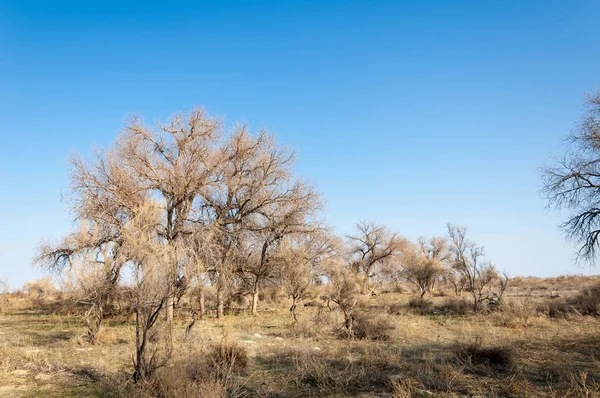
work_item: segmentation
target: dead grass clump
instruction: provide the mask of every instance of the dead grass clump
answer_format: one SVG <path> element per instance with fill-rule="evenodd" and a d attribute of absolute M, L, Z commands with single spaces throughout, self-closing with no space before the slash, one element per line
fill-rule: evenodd
<path fill-rule="evenodd" d="M 561 298 L 557 298 L 540 305 L 538 305 L 537 310 L 538 312 L 542 313 L 551 318 L 566 318 L 569 314 L 573 313 L 572 306 L 568 304 L 565 300 Z"/>
<path fill-rule="evenodd" d="M 481 339 L 477 339 L 469 344 L 458 344 L 454 349 L 454 358 L 457 364 L 464 366 L 472 372 L 476 374 L 481 374 L 485 375 L 496 372 L 505 372 L 509 371 L 514 367 L 515 357 L 514 351 L 511 347 L 503 346 L 483 347 Z"/>
<path fill-rule="evenodd" d="M 569 389 L 566 391 L 564 396 L 569 397 L 596 397 L 600 396 L 600 384 L 592 380 L 588 380 L 588 374 L 585 370 L 577 373 L 571 371 L 567 373 L 564 377 L 568 381 L 569 385 Z"/>
<path fill-rule="evenodd" d="M 95 339 L 95 343 L 103 345 L 110 345 L 119 343 L 120 341 L 115 331 L 106 327 L 102 327 L 98 332 Z"/>
<path fill-rule="evenodd" d="M 22 356 L 15 348 L 5 344 L 1 344 L 0 347 L 0 374 L 9 372 L 15 369 L 17 365 L 18 361 Z"/>
<path fill-rule="evenodd" d="M 387 312 L 391 315 L 400 315 L 405 314 L 407 310 L 405 305 L 404 305 L 400 303 L 393 303 L 389 305 Z"/>
<path fill-rule="evenodd" d="M 445 314 L 450 315 L 466 315 L 472 313 L 472 305 L 464 299 L 458 299 L 452 298 L 447 300 L 441 305 L 439 309 Z"/>
<path fill-rule="evenodd" d="M 499 311 L 491 314 L 493 320 L 496 325 L 510 328 L 525 327 L 529 327 L 534 319 L 538 318 L 537 304 L 533 302 L 529 297 L 521 300 L 512 300 L 504 302 L 501 306 Z"/>
<path fill-rule="evenodd" d="M 426 315 L 430 314 L 433 310 L 433 304 L 431 301 L 424 299 L 420 297 L 416 297 L 409 300 L 408 306 L 412 311 L 413 313 L 421 315 Z"/>
<path fill-rule="evenodd" d="M 397 349 L 377 345 L 366 347 L 345 347 L 331 350 L 317 351 L 306 349 L 295 352 L 293 358 L 293 368 L 291 372 L 292 381 L 297 385 L 312 390 L 317 390 L 320 394 L 335 393 L 354 394 L 358 392 L 372 392 L 391 391 L 392 387 L 391 376 L 399 372 L 401 364 L 401 352 Z"/>

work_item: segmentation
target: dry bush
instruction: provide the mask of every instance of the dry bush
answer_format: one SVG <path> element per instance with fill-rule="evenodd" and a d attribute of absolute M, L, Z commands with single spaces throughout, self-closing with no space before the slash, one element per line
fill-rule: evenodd
<path fill-rule="evenodd" d="M 120 342 L 116 332 L 110 328 L 104 327 L 97 332 L 95 339 L 95 343 L 103 345 L 109 345 L 116 344 Z"/>
<path fill-rule="evenodd" d="M 534 319 L 539 318 L 539 315 L 537 309 L 537 304 L 529 298 L 527 298 L 520 300 L 512 300 L 504 302 L 500 308 L 500 311 L 491 314 L 496 325 L 505 327 L 514 328 L 522 326 L 523 327 L 529 327 L 531 323 Z"/>
<path fill-rule="evenodd" d="M 472 373 L 484 375 L 492 374 L 498 372 L 505 372 L 509 371 L 514 367 L 515 359 L 515 354 L 513 348 L 506 346 L 500 346 L 484 347 L 480 338 L 468 344 L 457 344 L 454 348 L 454 359 L 458 365 L 463 366 Z"/>
<path fill-rule="evenodd" d="M 596 284 L 588 288 L 583 291 L 572 300 L 572 304 L 576 306 L 579 310 L 582 315 L 600 315 L 600 284 Z"/>
<path fill-rule="evenodd" d="M 472 304 L 464 299 L 460 299 L 453 298 L 446 300 L 440 307 L 439 305 L 439 310 L 448 315 L 466 315 L 472 313 Z"/>
<path fill-rule="evenodd" d="M 370 345 L 333 347 L 320 351 L 308 348 L 302 349 L 288 349 L 283 352 L 276 352 L 274 356 L 280 364 L 286 365 L 286 373 L 294 384 L 306 390 L 304 395 L 312 395 L 310 391 L 315 391 L 320 395 L 335 394 L 353 394 L 366 391 L 391 391 L 392 385 L 390 377 L 399 372 L 402 364 L 402 355 L 399 349 L 379 344 L 368 344 Z M 285 359 L 292 357 L 291 363 L 282 363 Z"/>
<path fill-rule="evenodd" d="M 537 311 L 546 315 L 551 318 L 564 318 L 568 316 L 573 313 L 573 309 L 571 305 L 566 302 L 563 298 L 556 298 L 546 302 L 537 306 Z"/>
<path fill-rule="evenodd" d="M 356 310 L 353 315 L 354 319 L 352 333 L 350 334 L 347 329 L 341 328 L 338 334 L 341 338 L 353 338 L 361 340 L 379 340 L 383 341 L 392 339 L 396 330 L 394 319 L 387 314 L 385 314 L 374 311 L 362 310 L 360 311 Z"/>
<path fill-rule="evenodd" d="M 249 364 L 249 357 L 245 347 L 224 338 L 221 343 L 198 349 L 192 349 L 189 353 L 174 360 L 172 365 L 157 370 L 148 381 L 133 383 L 129 380 L 114 378 L 107 382 L 107 389 L 115 396 L 125 398 L 159 397 L 166 398 L 218 398 L 241 397 L 248 396 L 238 379 Z"/>
<path fill-rule="evenodd" d="M 28 295 L 32 299 L 35 304 L 41 304 L 57 293 L 56 287 L 51 277 L 45 277 L 38 280 L 30 282 L 24 284 L 22 289 L 24 293 Z"/>
<path fill-rule="evenodd" d="M 284 336 L 287 337 L 295 337 L 312 338 L 318 340 L 331 334 L 339 325 L 338 314 L 330 311 L 325 308 L 320 308 L 312 314 L 303 314 L 297 317 L 297 322 L 291 322 L 289 328 L 285 329 Z"/>
<path fill-rule="evenodd" d="M 406 313 L 407 311 L 406 305 L 399 303 L 393 303 L 389 305 L 387 310 L 388 314 L 393 315 L 401 315 Z"/>
<path fill-rule="evenodd" d="M 408 305 L 412 312 L 416 314 L 422 315 L 426 315 L 430 314 L 433 310 L 433 303 L 426 299 L 420 297 L 410 298 Z"/>

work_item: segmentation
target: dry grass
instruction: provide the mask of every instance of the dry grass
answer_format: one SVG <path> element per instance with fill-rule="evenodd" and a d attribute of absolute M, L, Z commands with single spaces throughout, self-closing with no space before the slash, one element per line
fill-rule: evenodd
<path fill-rule="evenodd" d="M 195 326 L 189 339 L 184 339 L 185 315 L 176 321 L 174 356 L 166 367 L 159 369 L 154 378 L 143 385 L 134 385 L 130 379 L 133 348 L 133 324 L 127 315 L 106 320 L 96 346 L 85 342 L 85 327 L 79 318 L 51 303 L 33 303 L 25 297 L 11 297 L 0 319 L 0 396 L 203 397 L 237 396 L 242 397 L 360 396 L 416 397 L 443 396 L 527 397 L 600 396 L 600 318 L 582 314 L 585 302 L 577 297 L 593 297 L 593 284 L 587 284 L 577 295 L 558 291 L 558 297 L 528 295 L 514 289 L 498 311 L 473 315 L 469 308 L 469 302 L 451 295 L 427 297 L 427 312 L 410 307 L 411 293 L 397 293 L 392 289 L 375 297 L 365 297 L 356 311 L 355 336 L 351 339 L 339 339 L 345 317 L 333 306 L 331 311 L 319 302 L 299 309 L 299 322 L 292 323 L 285 300 L 278 296 L 255 318 L 244 312 L 218 320 L 210 316 Z"/>

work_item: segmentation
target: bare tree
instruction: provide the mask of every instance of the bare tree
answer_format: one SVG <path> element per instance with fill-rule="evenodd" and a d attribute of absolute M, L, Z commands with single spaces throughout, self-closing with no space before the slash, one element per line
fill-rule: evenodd
<path fill-rule="evenodd" d="M 443 263 L 448 258 L 447 243 L 444 238 L 433 238 L 428 241 L 419 238 L 418 244 L 407 243 L 401 251 L 400 260 L 401 269 L 399 271 L 405 280 L 414 285 L 419 291 L 421 298 L 432 289 L 434 284 L 438 277 L 442 275 L 444 270 Z"/>
<path fill-rule="evenodd" d="M 571 215 L 560 227 L 570 239 L 580 246 L 578 253 L 579 258 L 589 261 L 595 260 L 599 244 L 600 228 L 600 90 L 585 99 L 585 114 L 575 130 L 568 138 L 569 146 L 566 154 L 557 159 L 543 169 L 543 194 L 547 200 L 549 206 L 561 210 L 571 210 Z"/>
<path fill-rule="evenodd" d="M 454 268 L 454 264 L 448 261 L 445 271 L 444 276 L 446 281 L 452 284 L 456 296 L 462 296 L 463 293 L 467 284 L 467 280 L 463 273 L 459 272 Z"/>
<path fill-rule="evenodd" d="M 255 136 L 249 134 L 246 126 L 237 126 L 228 138 L 222 139 L 223 122 L 209 116 L 198 107 L 186 115 L 177 114 L 167 123 L 158 123 L 155 129 L 147 127 L 137 118 L 131 118 L 111 150 L 97 152 L 94 160 L 89 163 L 75 157 L 72 162 L 72 208 L 82 228 L 66 236 L 58 245 L 42 245 L 36 261 L 50 270 L 63 271 L 72 267 L 76 260 L 85 264 L 93 282 L 82 297 L 90 307 L 87 316 L 91 342 L 100 326 L 106 302 L 120 279 L 123 266 L 131 267 L 135 283 L 130 292 L 136 311 L 136 342 L 135 379 L 144 379 L 156 369 L 158 356 L 168 358 L 168 353 L 147 356 L 148 335 L 156 330 L 159 314 L 165 314 L 165 336 L 170 340 L 173 309 L 192 285 L 203 315 L 203 285 L 207 279 L 217 288 L 217 316 L 223 316 L 224 293 L 239 280 L 240 274 L 253 276 L 254 313 L 260 282 L 271 275 L 273 267 L 268 257 L 284 236 L 309 231 L 321 201 L 312 187 L 294 177 L 292 171 L 294 155 L 289 149 L 277 145 L 273 137 L 264 131 Z M 197 317 L 195 312 L 188 330 Z"/>
<path fill-rule="evenodd" d="M 337 258 L 342 244 L 325 231 L 321 230 L 313 233 L 296 236 L 291 236 L 284 240 L 278 249 L 275 259 L 282 277 L 282 281 L 285 292 L 292 300 L 290 311 L 293 321 L 297 323 L 297 305 L 303 300 L 310 296 L 310 291 L 315 281 L 320 279 L 324 269 L 330 268 L 330 263 Z"/>
<path fill-rule="evenodd" d="M 304 183 L 293 178 L 292 169 L 295 154 L 288 149 L 277 145 L 273 137 L 264 131 L 253 137 L 247 132 L 247 127 L 242 125 L 237 127 L 235 132 L 222 148 L 216 176 L 219 183 L 212 188 L 206 198 L 205 214 L 216 227 L 215 245 L 220 248 L 218 255 L 210 265 L 208 271 L 217 289 L 217 317 L 223 316 L 224 291 L 230 289 L 233 278 L 240 271 L 250 271 L 249 260 L 254 261 L 254 281 L 252 290 L 255 313 L 259 283 L 269 274 L 268 255 L 269 248 L 286 234 L 305 228 L 306 218 L 320 202 L 313 190 Z M 263 239 L 256 239 L 257 233 Z"/>
<path fill-rule="evenodd" d="M 329 295 L 329 299 L 333 302 L 337 304 L 344 315 L 344 326 L 349 336 L 354 337 L 354 325 L 355 321 L 354 310 L 359 298 L 364 282 L 363 278 L 353 270 L 349 269 L 345 263 L 341 261 L 332 261 L 326 269 L 326 275 L 329 281 L 328 287 Z"/>
<path fill-rule="evenodd" d="M 215 182 L 213 170 L 217 163 L 217 156 L 215 146 L 222 132 L 222 120 L 208 116 L 203 108 L 196 108 L 187 115 L 177 114 L 166 124 L 157 123 L 158 131 L 145 127 L 139 118 L 132 118 L 126 126 L 122 135 L 118 140 L 117 153 L 124 161 L 127 172 L 135 177 L 143 188 L 149 195 L 159 198 L 163 206 L 163 213 L 160 234 L 164 239 L 164 243 L 172 248 L 185 247 L 194 231 L 195 218 L 199 213 L 193 211 L 194 205 L 202 202 L 208 186 Z M 170 278 L 179 284 L 181 293 L 186 290 L 184 270 L 188 252 L 184 250 L 176 250 L 173 258 L 174 264 L 168 267 L 173 273 Z M 170 298 L 166 308 L 168 321 L 172 321 L 174 298 Z"/>
<path fill-rule="evenodd" d="M 450 240 L 450 260 L 452 267 L 460 276 L 460 278 L 464 278 L 466 290 L 470 293 L 473 299 L 473 308 L 474 312 L 478 311 L 483 303 L 491 300 L 494 296 L 490 289 L 492 288 L 493 284 L 498 282 L 500 276 L 495 267 L 490 263 L 484 260 L 484 247 L 477 246 L 466 238 L 467 229 L 465 227 L 448 224 L 448 233 Z M 505 287 L 502 290 L 504 293 Z"/>
<path fill-rule="evenodd" d="M 277 275 L 277 262 L 274 258 L 279 243 L 287 236 L 309 236 L 317 233 L 320 229 L 319 223 L 314 220 L 317 211 L 321 206 L 321 201 L 319 197 L 310 187 L 299 184 L 289 191 L 287 195 L 283 196 L 279 202 L 267 208 L 262 212 L 259 220 L 248 227 L 251 237 L 257 244 L 251 245 L 249 259 L 241 271 L 246 276 L 250 275 L 250 282 L 252 297 L 252 304 L 251 311 L 252 315 L 256 315 L 259 295 L 259 288 L 262 281 Z"/>
<path fill-rule="evenodd" d="M 362 274 L 362 290 L 365 295 L 369 292 L 369 286 L 370 278 L 374 276 L 376 266 L 392 256 L 399 250 L 406 241 L 397 235 L 391 233 L 386 227 L 370 222 L 362 222 L 356 224 L 357 232 L 356 234 L 348 236 L 350 255 L 352 260 L 351 265 L 357 274 Z"/>

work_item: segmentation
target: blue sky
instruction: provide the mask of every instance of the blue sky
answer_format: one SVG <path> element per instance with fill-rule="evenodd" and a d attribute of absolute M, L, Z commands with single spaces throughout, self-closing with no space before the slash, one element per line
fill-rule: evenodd
<path fill-rule="evenodd" d="M 547 210 L 539 195 L 541 165 L 553 154 L 560 152 L 563 140 L 581 115 L 584 95 L 600 85 L 600 34 L 596 28 L 600 15 L 600 3 L 593 1 L 352 1 L 126 2 L 98 1 L 0 2 L 0 128 L 2 151 L 0 158 L 0 278 L 6 277 L 14 288 L 43 274 L 30 263 L 40 240 L 55 241 L 72 227 L 70 212 L 60 195 L 68 192 L 68 157 L 75 152 L 89 155 L 93 146 L 105 147 L 114 140 L 128 113 L 139 113 L 148 121 L 166 119 L 171 113 L 203 104 L 212 114 L 224 116 L 228 122 L 245 121 L 255 130 L 265 126 L 277 134 L 280 142 L 297 149 L 297 173 L 314 182 L 327 200 L 326 220 L 344 235 L 359 220 L 374 220 L 410 238 L 445 234 L 445 222 L 467 225 L 472 238 L 486 247 L 489 258 L 512 275 L 548 276 L 569 273 L 600 273 L 574 265 L 574 251 L 557 229 L 561 216 Z"/>

